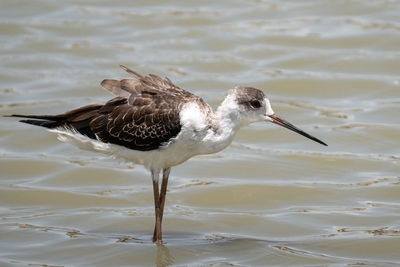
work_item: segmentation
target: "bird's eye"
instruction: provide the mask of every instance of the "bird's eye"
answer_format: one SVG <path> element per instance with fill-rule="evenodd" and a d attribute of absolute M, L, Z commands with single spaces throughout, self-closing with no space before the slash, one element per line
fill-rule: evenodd
<path fill-rule="evenodd" d="M 261 107 L 261 105 L 260 101 L 256 100 L 252 100 L 250 103 L 250 106 L 255 109 L 257 109 Z"/>

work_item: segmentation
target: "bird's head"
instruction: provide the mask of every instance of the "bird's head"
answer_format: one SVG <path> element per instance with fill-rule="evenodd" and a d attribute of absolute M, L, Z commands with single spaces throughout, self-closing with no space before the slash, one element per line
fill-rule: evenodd
<path fill-rule="evenodd" d="M 237 104 L 240 117 L 240 119 L 243 125 L 249 124 L 255 122 L 262 121 L 271 122 L 277 124 L 295 132 L 308 138 L 323 145 L 327 146 L 327 144 L 303 131 L 293 125 L 285 120 L 277 116 L 270 105 L 270 101 L 262 91 L 258 89 L 250 87 L 245 87 L 237 86 L 229 92 L 228 97 L 233 98 Z"/>

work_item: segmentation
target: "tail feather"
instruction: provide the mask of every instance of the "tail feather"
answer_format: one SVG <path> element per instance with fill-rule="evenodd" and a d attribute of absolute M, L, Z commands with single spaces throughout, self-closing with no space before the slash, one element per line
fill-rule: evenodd
<path fill-rule="evenodd" d="M 48 128 L 54 128 L 60 125 L 60 121 L 63 120 L 57 114 L 56 116 L 50 115 L 26 115 L 14 114 L 12 115 L 7 115 L 4 117 L 10 117 L 29 118 L 26 120 L 20 120 L 20 122 Z"/>
<path fill-rule="evenodd" d="M 5 117 L 16 117 L 23 118 L 36 119 L 47 120 L 56 121 L 60 121 L 66 118 L 64 117 L 66 116 L 62 116 L 65 114 L 55 115 L 27 115 L 14 114 L 10 115 L 5 115 Z"/>
<path fill-rule="evenodd" d="M 54 121 L 44 120 L 20 120 L 20 122 L 21 122 L 38 126 L 49 128 L 51 129 L 56 127 L 59 126 L 59 123 Z"/>
<path fill-rule="evenodd" d="M 90 126 L 90 123 L 95 117 L 100 115 L 99 110 L 104 107 L 104 105 L 96 104 L 92 104 L 68 111 L 62 114 L 54 115 L 21 115 L 19 114 L 7 115 L 4 117 L 12 117 L 25 118 L 19 121 L 21 122 L 51 129 L 62 127 L 67 129 L 71 129 L 78 132 L 91 138 L 96 139 L 96 137 Z M 117 98 L 109 105 L 112 105 L 116 103 L 120 103 L 121 98 Z M 124 101 L 128 101 L 125 98 Z"/>

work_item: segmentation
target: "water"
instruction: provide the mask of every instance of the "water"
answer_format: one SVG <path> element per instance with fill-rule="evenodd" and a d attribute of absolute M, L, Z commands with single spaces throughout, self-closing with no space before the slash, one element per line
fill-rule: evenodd
<path fill-rule="evenodd" d="M 193 2 L 136 1 L 129 4 L 125 1 L 30 1 L 0 0 L 0 114 L 36 114 L 59 113 L 82 105 L 105 102 L 112 96 L 99 87 L 103 78 L 123 78 L 128 76 L 117 65 L 123 64 L 142 73 L 154 73 L 168 77 L 178 85 L 199 95 L 216 108 L 230 87 L 239 84 L 262 88 L 268 95 L 277 114 L 329 144 L 324 147 L 275 125 L 259 123 L 241 130 L 231 146 L 218 154 L 196 157 L 172 170 L 163 225 L 165 244 L 158 247 L 150 242 L 154 223 L 152 186 L 148 172 L 141 167 L 60 143 L 53 134 L 39 128 L 19 123 L 13 118 L 0 118 L 0 266 L 243 266 L 268 265 L 395 266 L 400 265 L 400 152 L 399 148 L 400 60 L 400 1 L 381 0 L 355 1 L 204 1 L 200 4 Z"/>

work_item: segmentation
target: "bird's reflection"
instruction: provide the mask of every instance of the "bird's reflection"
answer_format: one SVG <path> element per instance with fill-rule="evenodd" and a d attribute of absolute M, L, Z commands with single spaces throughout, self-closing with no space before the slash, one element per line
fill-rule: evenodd
<path fill-rule="evenodd" d="M 174 262 L 174 257 L 171 255 L 169 250 L 165 245 L 161 244 L 157 244 L 156 267 L 164 267 L 172 265 Z"/>

